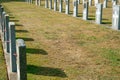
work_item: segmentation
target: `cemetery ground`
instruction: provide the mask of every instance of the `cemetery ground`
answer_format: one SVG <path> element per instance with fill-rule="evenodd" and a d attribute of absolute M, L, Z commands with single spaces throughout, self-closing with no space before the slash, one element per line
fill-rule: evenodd
<path fill-rule="evenodd" d="M 0 80 L 7 80 L 7 78 L 6 67 L 4 57 L 2 49 L 2 44 L 0 44 Z M 1 42 L 0 41 L 0 43 L 1 43 Z"/>
<path fill-rule="evenodd" d="M 71 16 L 72 14 L 72 0 L 71 1 L 71 11 L 70 16 L 63 13 L 59 13 L 59 12 L 44 8 L 44 1 L 42 1 L 42 6 L 37 6 L 34 4 L 30 4 L 20 1 L 15 1 L 3 2 L 2 4 L 4 7 L 6 11 L 10 16 L 10 21 L 14 21 L 16 24 L 16 38 L 20 38 L 24 39 L 27 47 L 27 74 L 28 80 L 89 80 L 87 79 L 96 80 L 119 80 L 120 78 L 120 31 L 116 31 L 111 29 L 105 26 L 111 26 L 112 11 L 111 6 L 103 11 L 103 24 L 105 25 L 98 25 L 91 22 L 82 20 L 82 5 L 79 5 L 79 17 L 77 18 Z M 90 20 L 94 21 L 95 17 L 95 7 L 92 7 L 88 10 L 90 11 L 89 16 L 89 20 Z"/>

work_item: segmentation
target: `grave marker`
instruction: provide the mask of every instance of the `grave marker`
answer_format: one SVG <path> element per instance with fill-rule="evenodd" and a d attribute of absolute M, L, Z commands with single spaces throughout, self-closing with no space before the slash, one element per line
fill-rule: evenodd
<path fill-rule="evenodd" d="M 66 0 L 66 7 L 65 14 L 69 14 L 69 0 Z"/>
<path fill-rule="evenodd" d="M 103 4 L 103 8 L 107 8 L 107 4 L 108 0 L 104 0 Z"/>
<path fill-rule="evenodd" d="M 101 24 L 102 22 L 102 10 L 103 4 L 100 3 L 96 5 L 96 9 L 97 7 L 96 12 L 96 22 L 97 24 Z"/>
<path fill-rule="evenodd" d="M 17 80 L 27 80 L 27 68 L 26 63 L 27 65 L 26 60 L 26 46 L 24 40 L 20 39 L 18 39 L 16 40 L 16 44 L 17 58 L 17 76 L 18 74 Z"/>
<path fill-rule="evenodd" d="M 16 58 L 16 47 L 15 34 L 15 23 L 13 22 L 9 22 L 9 34 L 10 48 L 10 71 L 12 72 L 16 72 L 17 71 Z"/>
<path fill-rule="evenodd" d="M 78 0 L 73 0 L 73 7 L 74 5 L 73 10 L 73 17 L 77 17 L 78 15 Z"/>
<path fill-rule="evenodd" d="M 84 5 L 83 14 L 83 18 L 84 20 L 88 20 L 88 2 L 85 2 Z"/>
<path fill-rule="evenodd" d="M 57 0 L 54 0 L 54 11 L 57 11 Z"/>
<path fill-rule="evenodd" d="M 62 12 L 63 6 L 63 0 L 59 0 L 59 12 Z"/>
<path fill-rule="evenodd" d="M 45 8 L 48 8 L 48 0 L 45 0 Z"/>
<path fill-rule="evenodd" d="M 52 0 L 49 0 L 49 9 L 52 9 Z"/>
<path fill-rule="evenodd" d="M 112 29 L 119 30 L 120 30 L 120 5 L 115 5 L 114 7 L 113 5 L 113 10 L 112 23 Z"/>

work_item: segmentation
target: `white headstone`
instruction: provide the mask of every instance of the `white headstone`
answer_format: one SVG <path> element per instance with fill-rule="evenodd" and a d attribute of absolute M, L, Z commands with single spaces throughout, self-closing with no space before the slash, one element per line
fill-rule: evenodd
<path fill-rule="evenodd" d="M 103 5 L 100 3 L 96 5 L 96 9 L 97 7 L 96 12 L 96 22 L 97 24 L 101 24 L 102 22 L 102 11 Z"/>
<path fill-rule="evenodd" d="M 73 7 L 74 5 L 73 10 L 73 16 L 76 17 L 78 16 L 78 0 L 74 0 L 73 3 Z"/>
<path fill-rule="evenodd" d="M 86 20 L 88 19 L 88 2 L 85 2 L 84 4 L 83 15 L 83 19 Z"/>
<path fill-rule="evenodd" d="M 112 23 L 112 29 L 119 30 L 120 30 L 120 5 L 115 5 L 114 7 L 113 5 L 113 10 Z"/>

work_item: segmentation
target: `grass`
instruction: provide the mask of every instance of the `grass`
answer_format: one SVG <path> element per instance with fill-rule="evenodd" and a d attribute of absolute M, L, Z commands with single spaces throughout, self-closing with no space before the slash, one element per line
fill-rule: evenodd
<path fill-rule="evenodd" d="M 31 5 L 24 2 L 18 1 L 13 1 L 1 3 L 3 4 L 5 9 L 10 15 L 10 20 L 16 22 L 16 39 L 20 38 L 24 39 L 27 46 L 27 74 L 28 80 L 90 80 L 88 79 L 95 80 L 119 80 L 120 78 L 120 31 L 116 31 L 106 27 L 104 26 L 111 26 L 111 14 L 112 10 L 113 9 L 109 8 L 104 9 L 103 14 L 103 25 L 99 25 L 92 23 L 91 22 L 82 20 L 82 17 L 75 18 L 70 14 L 69 16 L 62 13 L 44 8 L 44 1 L 42 0 L 42 6 L 35 6 L 35 4 L 31 4 Z M 94 21 L 95 17 L 95 6 L 94 8 L 93 6 L 89 8 L 89 14 L 90 20 Z M 82 16 L 82 9 L 83 7 L 81 3 L 79 6 L 79 16 Z M 73 7 L 74 6 L 70 6 L 71 13 Z M 109 2 L 109 7 L 111 7 L 111 2 Z M 71 5 L 72 5 L 72 0 L 71 1 Z"/>
<path fill-rule="evenodd" d="M 5 60 L 3 55 L 2 46 L 0 44 L 0 80 L 7 80 L 7 74 L 6 69 Z"/>

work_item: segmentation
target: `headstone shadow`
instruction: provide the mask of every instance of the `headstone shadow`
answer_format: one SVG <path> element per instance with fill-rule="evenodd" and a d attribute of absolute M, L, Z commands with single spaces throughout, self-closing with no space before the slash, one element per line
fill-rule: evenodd
<path fill-rule="evenodd" d="M 34 41 L 34 39 L 32 38 L 28 38 L 22 37 L 18 37 L 15 39 L 23 39 L 25 41 Z"/>
<path fill-rule="evenodd" d="M 21 24 L 15 24 L 15 26 L 24 26 Z"/>
<path fill-rule="evenodd" d="M 58 68 L 44 67 L 31 65 L 27 65 L 27 72 L 33 74 L 37 75 L 50 76 L 62 77 L 63 78 L 67 77 L 67 76 L 64 71 L 59 68 Z"/>
<path fill-rule="evenodd" d="M 102 22 L 102 24 L 112 24 L 112 22 Z"/>
<path fill-rule="evenodd" d="M 48 54 L 45 50 L 41 49 L 28 48 L 26 50 L 27 53 L 34 54 L 38 54 L 47 55 Z"/>
<path fill-rule="evenodd" d="M 10 22 L 19 22 L 19 20 L 10 20 Z"/>
<path fill-rule="evenodd" d="M 16 30 L 16 32 L 21 33 L 27 33 L 29 31 L 25 30 Z"/>

